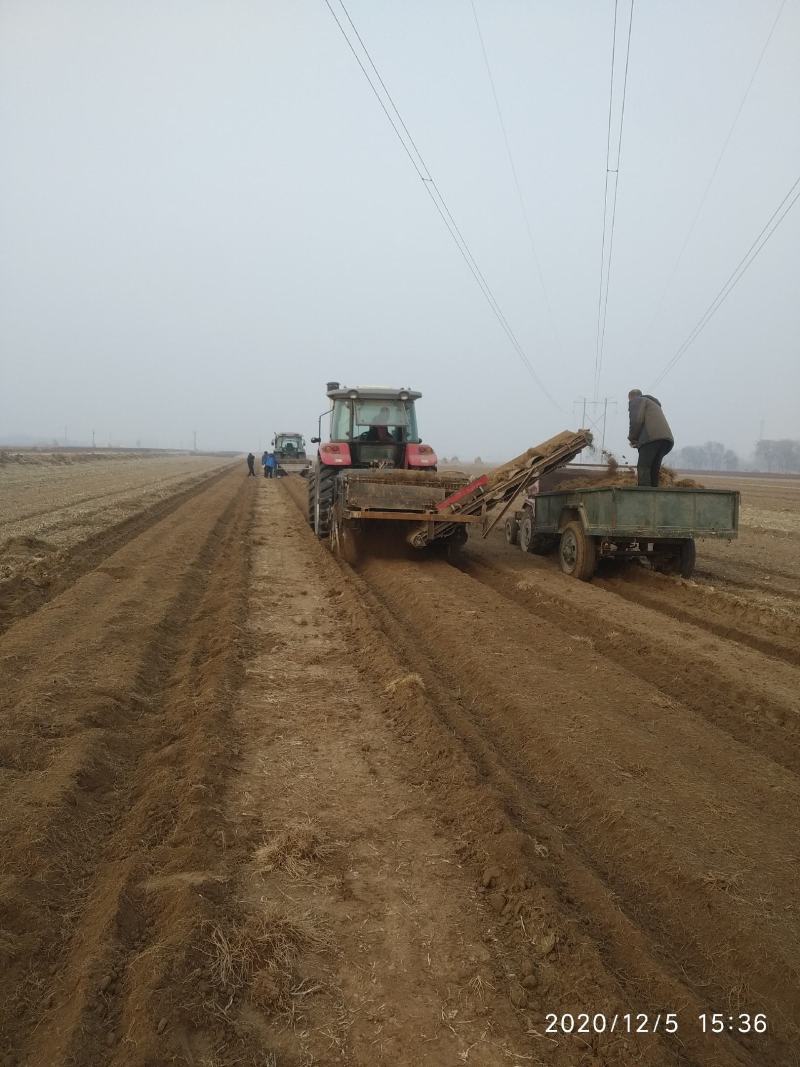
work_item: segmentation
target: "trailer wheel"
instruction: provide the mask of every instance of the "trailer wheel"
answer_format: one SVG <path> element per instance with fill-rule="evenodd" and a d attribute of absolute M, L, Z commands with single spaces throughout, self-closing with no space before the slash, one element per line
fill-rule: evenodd
<path fill-rule="evenodd" d="M 505 536 L 506 542 L 510 545 L 517 545 L 519 542 L 519 529 L 517 520 L 513 516 L 506 519 L 505 526 Z"/>
<path fill-rule="evenodd" d="M 320 465 L 315 472 L 313 480 L 313 527 L 316 534 L 319 538 L 327 538 L 330 532 L 331 510 L 333 505 L 335 480 L 339 470 Z"/>
<path fill-rule="evenodd" d="M 694 539 L 690 538 L 685 540 L 681 543 L 678 568 L 680 575 L 684 578 L 690 578 L 694 572 L 696 559 L 696 547 Z"/>
<path fill-rule="evenodd" d="M 532 514 L 526 511 L 519 522 L 519 533 L 518 542 L 522 551 L 538 555 L 547 555 L 555 546 L 555 542 L 551 536 L 534 532 L 534 522 Z"/>
<path fill-rule="evenodd" d="M 565 527 L 561 535 L 559 550 L 559 559 L 561 568 L 564 573 L 584 581 L 590 581 L 596 569 L 597 557 L 596 546 L 594 540 L 586 534 L 580 521 L 571 521 Z"/>
<path fill-rule="evenodd" d="M 523 552 L 531 552 L 534 539 L 533 526 L 533 520 L 530 512 L 525 511 L 519 521 L 518 537 L 517 542 Z"/>

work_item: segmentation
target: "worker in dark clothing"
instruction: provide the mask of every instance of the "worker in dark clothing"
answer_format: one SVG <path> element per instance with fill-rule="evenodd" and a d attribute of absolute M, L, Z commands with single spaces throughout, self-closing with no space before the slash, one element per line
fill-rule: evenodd
<path fill-rule="evenodd" d="M 629 414 L 630 418 L 629 435 L 630 444 L 638 450 L 638 485 L 658 487 L 662 460 L 674 447 L 674 438 L 659 401 L 649 394 L 642 394 L 641 390 L 635 389 L 629 392 Z"/>
<path fill-rule="evenodd" d="M 262 455 L 261 460 L 261 464 L 263 468 L 264 476 L 265 479 L 270 477 L 269 468 L 269 453 L 265 450 Z"/>
<path fill-rule="evenodd" d="M 247 458 L 248 472 L 248 476 L 255 476 L 255 471 L 254 467 L 255 461 L 255 455 L 252 453 L 248 453 Z"/>

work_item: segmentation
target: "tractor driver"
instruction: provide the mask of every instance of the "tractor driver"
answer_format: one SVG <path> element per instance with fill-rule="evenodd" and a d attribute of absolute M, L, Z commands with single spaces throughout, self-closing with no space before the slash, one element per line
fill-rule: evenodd
<path fill-rule="evenodd" d="M 387 406 L 383 406 L 379 410 L 375 418 L 371 421 L 366 440 L 381 443 L 396 443 L 394 437 L 389 430 L 388 424 L 390 417 L 390 411 Z"/>

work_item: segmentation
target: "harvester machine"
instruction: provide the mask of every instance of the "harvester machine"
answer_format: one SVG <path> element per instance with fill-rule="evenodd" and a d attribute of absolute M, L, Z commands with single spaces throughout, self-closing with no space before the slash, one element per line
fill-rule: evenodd
<path fill-rule="evenodd" d="M 562 433 L 494 470 L 473 479 L 457 471 L 439 471 L 434 448 L 422 442 L 417 429 L 415 402 L 422 394 L 411 390 L 371 387 L 349 388 L 332 381 L 326 388 L 331 407 L 320 416 L 319 451 L 309 476 L 308 522 L 319 538 L 330 538 L 332 550 L 352 562 L 358 554 L 358 539 L 363 532 L 380 524 L 400 532 L 414 549 L 435 546 L 451 552 L 466 543 L 468 526 L 479 526 L 485 537 L 518 495 L 544 474 L 569 462 L 592 440 L 588 431 Z M 330 440 L 322 443 L 321 421 L 330 414 Z"/>

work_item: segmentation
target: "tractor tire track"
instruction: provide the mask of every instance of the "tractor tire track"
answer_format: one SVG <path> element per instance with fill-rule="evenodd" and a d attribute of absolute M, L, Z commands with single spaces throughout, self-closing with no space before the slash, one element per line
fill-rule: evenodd
<path fill-rule="evenodd" d="M 496 753 L 521 796 L 529 795 L 533 808 L 545 807 L 558 825 L 566 826 L 568 840 L 650 946 L 650 955 L 665 976 L 682 977 L 686 988 L 698 1001 L 726 1003 L 746 989 L 745 1000 L 782 1017 L 776 1023 L 773 1062 L 789 1062 L 800 1004 L 791 983 L 798 963 L 797 931 L 789 911 L 794 893 L 793 861 L 800 844 L 790 813 L 800 798 L 798 778 L 740 747 L 681 706 L 658 709 L 658 689 L 623 674 L 576 636 L 568 644 L 563 633 L 445 564 L 393 564 L 369 560 L 361 576 L 442 679 L 458 689 L 487 745 Z M 783 994 L 776 994 L 776 974 L 783 974 Z"/>
<path fill-rule="evenodd" d="M 542 565 L 538 568 L 528 559 L 502 561 L 471 550 L 459 566 L 465 573 L 498 592 L 503 597 L 563 631 L 566 645 L 577 639 L 589 640 L 600 654 L 646 684 L 656 686 L 666 699 L 661 704 L 667 709 L 672 701 L 685 705 L 715 727 L 796 774 L 800 774 L 800 698 L 797 693 L 796 672 L 782 665 L 776 666 L 747 651 L 744 664 L 739 653 L 731 660 L 729 647 L 662 616 L 653 608 L 631 611 L 627 596 L 622 604 L 616 601 L 617 583 L 607 583 L 604 593 L 589 592 Z M 595 600 L 591 610 L 586 610 L 589 596 Z"/>

